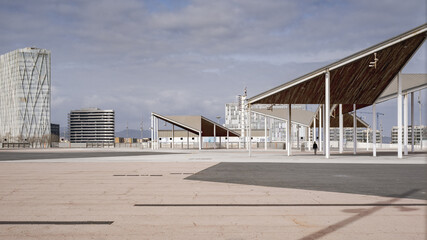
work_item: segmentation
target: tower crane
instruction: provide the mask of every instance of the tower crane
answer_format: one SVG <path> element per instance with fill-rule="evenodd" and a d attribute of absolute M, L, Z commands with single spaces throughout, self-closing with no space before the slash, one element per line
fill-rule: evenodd
<path fill-rule="evenodd" d="M 385 114 L 380 112 L 376 112 L 376 114 L 377 126 L 381 126 L 379 124 L 380 119 L 380 116 L 384 116 Z M 366 114 L 372 114 L 372 112 L 362 112 L 358 111 L 357 113 Z M 382 124 L 381 125 L 382 127 Z"/>
<path fill-rule="evenodd" d="M 383 133 L 382 121 L 380 121 L 380 116 L 384 116 L 385 114 L 380 112 L 376 112 L 376 122 L 377 120 L 376 126 L 379 127 L 380 133 L 380 140 L 382 144 L 382 131 Z M 357 113 L 366 114 L 373 114 L 373 112 L 359 112 Z"/>

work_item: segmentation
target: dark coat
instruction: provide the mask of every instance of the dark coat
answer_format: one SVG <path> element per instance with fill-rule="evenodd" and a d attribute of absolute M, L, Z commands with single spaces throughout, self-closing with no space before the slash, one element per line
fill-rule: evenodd
<path fill-rule="evenodd" d="M 313 149 L 317 149 L 318 147 L 316 143 L 313 144 Z"/>

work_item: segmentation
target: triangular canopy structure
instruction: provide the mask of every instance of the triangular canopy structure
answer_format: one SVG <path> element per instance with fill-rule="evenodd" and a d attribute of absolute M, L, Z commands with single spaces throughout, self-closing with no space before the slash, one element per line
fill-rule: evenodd
<path fill-rule="evenodd" d="M 201 116 L 164 116 L 156 113 L 152 113 L 153 116 L 164 121 L 179 127 L 192 133 L 197 134 L 201 133 L 201 136 L 205 137 L 209 137 L 214 136 L 214 126 L 215 128 L 215 136 L 220 137 L 227 137 L 227 130 L 230 137 L 239 137 L 239 134 L 210 120 L 205 117 Z"/>
<path fill-rule="evenodd" d="M 418 91 L 427 88 L 427 74 L 401 74 L 402 88 L 402 94 L 406 94 Z M 394 78 L 392 82 L 390 84 L 383 92 L 377 100 L 376 103 L 380 103 L 397 97 L 397 78 Z"/>
<path fill-rule="evenodd" d="M 345 128 L 349 128 L 353 127 L 353 116 L 349 113 L 345 113 L 347 114 L 343 114 L 343 127 Z M 339 117 L 337 116 L 335 117 L 331 117 L 330 120 L 330 127 L 333 128 L 339 128 Z M 357 128 L 368 128 L 369 126 L 367 123 L 358 117 L 356 117 L 357 124 Z M 310 127 L 314 127 L 314 123 L 313 118 L 310 125 Z M 319 126 L 319 121 L 316 117 L 316 126 Z"/>
<path fill-rule="evenodd" d="M 402 118 L 401 71 L 425 40 L 427 36 L 427 23 L 414 29 L 331 64 L 289 82 L 257 95 L 247 100 L 250 109 L 252 104 L 298 104 L 324 104 L 325 120 L 325 157 L 330 158 L 330 141 L 329 136 L 331 107 L 335 108 L 339 103 L 341 113 L 346 113 L 375 104 L 383 93 L 397 75 L 399 80 L 398 115 L 398 158 L 402 158 Z M 356 154 L 357 143 L 355 129 L 353 129 L 353 144 L 354 154 Z M 287 131 L 287 145 L 291 144 L 291 133 Z M 287 149 L 288 156 L 292 155 L 290 145 Z M 373 149 L 373 155 L 376 156 L 375 139 Z M 376 131 L 376 125 L 373 124 L 374 135 Z M 340 143 L 340 153 L 344 144 Z M 288 120 L 288 130 L 290 125 Z"/>
<path fill-rule="evenodd" d="M 423 25 L 405 33 L 369 48 L 319 69 L 294 80 L 286 83 L 248 99 L 249 104 L 325 104 L 325 73 L 329 71 L 330 75 L 330 104 L 343 104 L 343 113 L 352 112 L 354 103 L 357 109 L 372 105 L 379 97 L 396 76 L 411 58 L 426 39 L 427 24 Z"/>
<path fill-rule="evenodd" d="M 299 109 L 291 109 L 292 121 L 293 124 L 298 124 L 302 126 L 309 127 L 313 127 L 314 119 L 315 112 Z M 286 109 L 274 109 L 270 110 L 266 109 L 253 109 L 252 112 L 265 116 L 279 120 L 284 121 L 288 121 L 288 113 Z M 353 126 L 353 117 L 350 113 L 343 114 L 343 127 L 348 128 Z M 357 121 L 357 128 L 366 128 L 370 126 L 368 124 L 358 117 L 356 117 Z M 330 127 L 334 127 L 339 128 L 339 121 L 338 117 L 332 117 L 330 123 Z M 319 122 L 316 117 L 316 125 L 319 126 Z"/>
<path fill-rule="evenodd" d="M 304 126 L 309 126 L 314 116 L 314 112 L 309 111 L 300 109 L 291 109 L 292 121 L 290 121 L 294 124 L 298 124 Z M 264 109 L 253 109 L 252 112 L 265 116 L 283 121 L 287 121 L 288 119 L 288 114 L 287 110 L 283 109 L 275 109 L 273 108 L 272 110 Z"/>

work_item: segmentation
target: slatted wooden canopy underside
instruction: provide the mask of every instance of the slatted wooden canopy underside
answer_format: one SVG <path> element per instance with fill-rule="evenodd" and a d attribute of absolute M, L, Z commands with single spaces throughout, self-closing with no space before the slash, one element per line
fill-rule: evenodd
<path fill-rule="evenodd" d="M 330 104 L 343 104 L 343 113 L 352 112 L 354 103 L 357 109 L 372 105 L 406 64 L 422 44 L 426 38 L 426 31 L 421 30 L 427 28 L 426 24 L 424 25 L 383 43 L 384 45 L 393 40 L 395 43 L 384 48 L 380 44 L 320 69 L 295 80 L 272 89 L 249 99 L 248 102 L 252 104 L 325 104 L 325 69 L 330 69 Z M 420 29 L 422 32 L 399 42 L 399 37 L 403 38 L 407 34 Z M 367 54 L 365 53 L 375 51 L 376 55 L 378 59 L 376 68 L 370 66 L 370 62 L 374 61 L 374 53 Z M 336 68 L 333 67 L 344 61 L 348 62 Z M 374 49 L 378 47 L 378 52 Z M 367 55 L 362 57 L 357 55 Z M 302 82 L 301 79 L 307 79 Z M 354 56 L 354 60 L 350 59 Z"/>

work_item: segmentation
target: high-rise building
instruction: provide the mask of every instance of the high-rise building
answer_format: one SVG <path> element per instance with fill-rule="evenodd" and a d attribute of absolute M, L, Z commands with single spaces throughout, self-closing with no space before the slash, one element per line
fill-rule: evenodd
<path fill-rule="evenodd" d="M 51 131 L 50 126 L 51 122 L 51 54 L 49 50 L 34 48 L 23 48 L 5 54 L 0 56 L 0 141 L 4 143 L 27 143 L 34 147 L 41 146 L 48 146 Z"/>
<path fill-rule="evenodd" d="M 107 144 L 114 145 L 115 123 L 115 117 L 114 110 L 102 110 L 98 108 L 85 108 L 87 109 L 75 110 L 71 111 L 68 116 L 69 131 L 70 143 L 86 143 Z"/>

